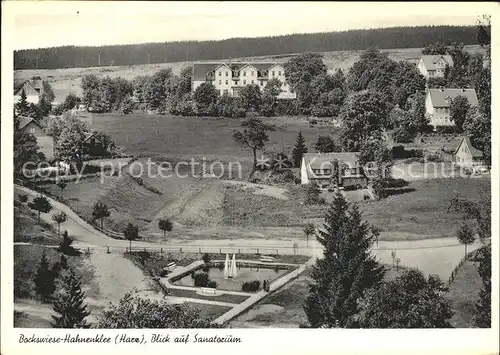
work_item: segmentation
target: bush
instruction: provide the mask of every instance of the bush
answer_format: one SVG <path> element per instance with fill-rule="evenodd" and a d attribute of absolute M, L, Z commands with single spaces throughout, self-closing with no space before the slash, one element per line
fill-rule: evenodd
<path fill-rule="evenodd" d="M 192 278 L 194 279 L 194 285 L 198 287 L 206 287 L 209 280 L 209 278 L 208 273 L 204 272 L 196 272 L 192 274 Z"/>
<path fill-rule="evenodd" d="M 260 287 L 261 282 L 257 280 L 253 280 L 255 281 L 244 282 L 242 285 L 242 291 L 258 291 Z"/>
<path fill-rule="evenodd" d="M 406 127 L 399 126 L 401 127 L 397 127 L 392 133 L 392 136 L 395 142 L 400 143 L 408 143 L 412 142 L 415 138 L 417 134 L 417 132 L 415 131 L 411 131 L 405 128 Z"/>
<path fill-rule="evenodd" d="M 438 153 L 436 152 L 432 154 L 428 154 L 426 157 L 426 160 L 430 162 L 443 162 L 444 160 L 442 156 Z"/>
<path fill-rule="evenodd" d="M 203 272 L 208 273 L 210 269 L 210 265 L 208 264 L 204 264 L 202 268 Z"/>
<path fill-rule="evenodd" d="M 207 272 L 196 272 L 192 274 L 191 275 L 194 280 L 194 286 L 199 287 L 206 287 L 215 288 L 219 285 L 214 281 L 210 280 Z"/>
<path fill-rule="evenodd" d="M 419 158 L 423 157 L 423 151 L 419 149 L 411 149 L 407 150 L 404 146 L 400 145 L 396 146 L 394 146 L 391 150 L 392 157 L 395 159 L 403 159 L 412 158 L 416 157 Z"/>
<path fill-rule="evenodd" d="M 295 116 L 300 114 L 301 112 L 300 108 L 298 104 L 297 100 L 278 100 L 276 101 L 275 110 L 275 115 L 278 116 Z"/>
<path fill-rule="evenodd" d="M 210 280 L 207 283 L 207 287 L 212 288 L 217 288 L 218 285 L 217 282 Z"/>
<path fill-rule="evenodd" d="M 436 126 L 435 129 L 436 133 L 441 134 L 451 134 L 456 133 L 457 130 L 455 126 Z"/>
<path fill-rule="evenodd" d="M 28 196 L 24 194 L 19 194 L 19 201 L 22 203 L 26 203 L 28 200 Z"/>
<path fill-rule="evenodd" d="M 208 263 L 211 261 L 210 257 L 208 253 L 205 253 L 202 258 L 203 262 L 207 264 Z"/>

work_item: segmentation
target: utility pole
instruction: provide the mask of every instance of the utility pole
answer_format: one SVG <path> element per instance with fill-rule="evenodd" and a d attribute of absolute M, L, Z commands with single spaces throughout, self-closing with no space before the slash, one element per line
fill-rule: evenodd
<path fill-rule="evenodd" d="M 38 59 L 39 61 L 39 56 L 37 56 L 35 57 L 36 61 L 36 69 L 40 68 L 39 67 L 39 64 Z"/>
<path fill-rule="evenodd" d="M 100 53 L 99 55 L 98 53 L 98 65 L 100 68 L 101 62 Z"/>

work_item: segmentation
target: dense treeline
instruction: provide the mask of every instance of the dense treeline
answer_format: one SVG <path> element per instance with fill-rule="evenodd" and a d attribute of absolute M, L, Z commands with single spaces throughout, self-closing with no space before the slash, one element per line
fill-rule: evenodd
<path fill-rule="evenodd" d="M 279 55 L 304 52 L 315 52 L 345 50 L 361 50 L 374 46 L 382 49 L 395 48 L 419 48 L 434 42 L 461 42 L 467 45 L 477 43 L 477 29 L 473 26 L 424 26 L 420 27 L 405 27 L 308 34 L 296 34 L 279 36 L 252 38 L 235 38 L 217 41 L 197 41 L 175 42 L 89 47 L 66 46 L 50 48 L 14 51 L 14 69 L 36 69 L 54 69 L 76 67 L 85 67 L 119 65 L 132 65 L 199 60 L 232 58 L 252 56 Z"/>

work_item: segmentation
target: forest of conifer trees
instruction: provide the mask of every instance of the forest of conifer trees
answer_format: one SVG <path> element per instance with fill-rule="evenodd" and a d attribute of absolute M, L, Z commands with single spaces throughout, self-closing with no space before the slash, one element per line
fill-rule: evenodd
<path fill-rule="evenodd" d="M 54 69 L 80 67 L 136 65 L 172 62 L 233 58 L 270 55 L 278 57 L 285 54 L 305 52 L 317 52 L 347 50 L 363 50 L 370 47 L 377 47 L 381 49 L 402 48 L 419 48 L 435 42 L 473 44 L 477 44 L 477 30 L 475 26 L 424 26 L 420 27 L 404 27 L 377 29 L 353 30 L 338 32 L 306 34 L 295 34 L 269 37 L 249 38 L 234 38 L 217 41 L 196 41 L 119 45 L 96 47 L 86 47 L 70 46 L 14 51 L 14 69 Z"/>

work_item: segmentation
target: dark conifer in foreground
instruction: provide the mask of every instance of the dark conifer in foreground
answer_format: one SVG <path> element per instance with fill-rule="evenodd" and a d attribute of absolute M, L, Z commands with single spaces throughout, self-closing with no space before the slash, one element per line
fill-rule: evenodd
<path fill-rule="evenodd" d="M 90 314 L 85 303 L 84 305 L 85 293 L 82 291 L 80 278 L 74 273 L 73 269 L 69 268 L 61 273 L 59 281 L 62 289 L 59 291 L 56 299 L 53 304 L 53 310 L 58 314 L 52 316 L 54 323 L 51 325 L 55 328 L 90 328 L 85 318 Z"/>
<path fill-rule="evenodd" d="M 35 286 L 35 290 L 36 294 L 40 296 L 43 302 L 47 302 L 51 299 L 52 295 L 55 290 L 55 285 L 52 271 L 50 268 L 48 260 L 44 251 L 42 254 L 40 264 L 34 279 Z"/>
<path fill-rule="evenodd" d="M 375 259 L 369 250 L 374 242 L 375 232 L 369 224 L 362 221 L 361 214 L 356 206 L 350 206 L 341 194 L 336 194 L 326 214 L 323 229 L 318 231 L 317 239 L 324 247 L 324 256 L 316 261 L 311 274 L 312 281 L 309 287 L 309 292 L 304 309 L 311 327 L 316 328 L 322 327 L 329 328 L 335 327 L 348 328 L 358 327 L 355 319 L 360 310 L 359 302 L 367 290 L 379 285 L 383 278 L 385 272 L 383 268 Z"/>
<path fill-rule="evenodd" d="M 295 167 L 300 167 L 303 155 L 308 151 L 306 146 L 304 137 L 303 136 L 301 131 L 299 131 L 294 148 L 292 152 L 292 159 Z"/>

